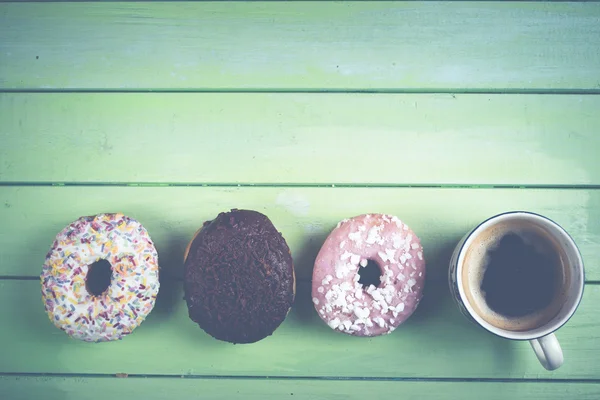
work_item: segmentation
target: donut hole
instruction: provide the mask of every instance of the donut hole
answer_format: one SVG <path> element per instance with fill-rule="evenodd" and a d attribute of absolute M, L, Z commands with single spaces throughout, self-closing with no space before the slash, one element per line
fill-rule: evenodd
<path fill-rule="evenodd" d="M 89 293 L 94 296 L 100 296 L 107 290 L 111 282 L 112 272 L 112 267 L 109 261 L 101 259 L 89 265 L 86 280 L 86 288 Z"/>
<path fill-rule="evenodd" d="M 378 287 L 381 283 L 382 271 L 379 265 L 376 261 L 372 260 L 367 260 L 367 265 L 363 267 L 359 267 L 358 273 L 360 278 L 358 282 L 363 285 L 363 288 L 367 288 L 371 285 Z"/>

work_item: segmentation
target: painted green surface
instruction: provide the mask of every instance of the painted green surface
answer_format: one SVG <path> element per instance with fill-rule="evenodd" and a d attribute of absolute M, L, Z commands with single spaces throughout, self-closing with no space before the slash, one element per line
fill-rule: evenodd
<path fill-rule="evenodd" d="M 359 88 L 410 89 L 575 89 L 599 90 L 600 46 L 600 4 L 571 2 L 331 2 L 165 2 L 0 4 L 0 88 L 54 88 L 174 88 L 186 90 L 196 88 L 355 89 Z"/>
<path fill-rule="evenodd" d="M 599 399 L 600 253 L 600 12 L 600 2 L 415 1 L 365 2 L 84 2 L 0 3 L 0 399 L 69 400 L 118 398 L 163 399 L 393 399 Z M 572 320 L 558 332 L 567 363 L 551 373 L 541 368 L 527 343 L 506 341 L 479 330 L 458 313 L 445 282 L 449 255 L 460 237 L 482 219 L 513 208 L 536 211 L 555 219 L 571 233 L 585 257 L 587 283 L 583 303 Z M 123 341 L 96 345 L 73 341 L 52 325 L 43 311 L 38 277 L 45 254 L 57 232 L 80 215 L 122 211 L 142 221 L 158 246 L 162 285 L 156 307 L 144 324 Z M 181 259 L 185 245 L 201 223 L 232 207 L 255 209 L 268 214 L 292 248 L 298 280 L 297 301 L 285 322 L 271 337 L 252 345 L 231 345 L 211 339 L 189 320 L 181 289 Z M 310 277 L 314 258 L 328 232 L 341 218 L 380 211 L 400 216 L 422 237 L 428 269 L 425 297 L 417 312 L 391 336 L 355 339 L 332 331 L 318 318 L 310 300 Z M 117 373 L 141 374 L 127 379 L 113 377 Z"/>
<path fill-rule="evenodd" d="M 510 95 L 452 95 L 414 94 L 406 95 L 328 94 L 0 94 L 0 181 L 209 183 L 410 184 L 522 184 L 569 185 L 600 184 L 600 162 L 597 155 L 600 144 L 600 96 Z M 19 148 L 26 149 L 31 156 L 25 158 Z"/>
<path fill-rule="evenodd" d="M 597 400 L 600 396 L 600 384 L 576 384 L 570 383 L 562 385 L 551 383 L 487 383 L 403 382 L 333 381 L 299 380 L 258 380 L 168 379 L 135 378 L 121 379 L 91 378 L 28 378 L 0 377 L 0 396 L 4 394 L 12 400 L 26 400 L 42 398 L 46 400 L 104 400 L 108 398 L 122 399 L 125 393 L 128 398 L 136 398 L 148 400 L 189 400 L 194 399 L 227 400 L 240 396 L 248 400 L 279 399 L 299 400 L 361 400 L 375 397 L 381 400 L 413 399 L 434 400 L 507 400 L 543 399 L 548 400 L 562 400 L 569 398 L 580 400 Z"/>
<path fill-rule="evenodd" d="M 543 369 L 527 342 L 513 342 L 499 338 L 475 326 L 460 314 L 450 297 L 446 282 L 427 283 L 423 302 L 408 321 L 391 334 L 375 338 L 352 337 L 332 330 L 318 318 L 311 301 L 309 283 L 300 283 L 297 288 L 297 298 L 291 313 L 273 335 L 255 344 L 237 345 L 217 341 L 206 334 L 188 318 L 180 282 L 163 281 L 156 307 L 145 322 L 128 337 L 119 342 L 92 344 L 72 340 L 51 324 L 44 312 L 38 281 L 0 280 L 0 320 L 12 322 L 0 325 L 0 337 L 5 344 L 0 362 L 0 371 L 71 373 L 205 375 L 338 377 L 357 377 L 514 378 L 596 379 L 600 374 L 600 366 L 596 361 L 596 355 L 600 350 L 600 342 L 597 338 L 600 321 L 600 285 L 587 285 L 582 303 L 576 314 L 557 334 L 565 354 L 565 363 L 558 371 L 550 372 Z"/>
<path fill-rule="evenodd" d="M 56 234 L 72 221 L 81 216 L 105 212 L 123 212 L 139 220 L 148 230 L 158 249 L 160 264 L 165 274 L 179 277 L 184 248 L 204 221 L 213 219 L 218 213 L 233 208 L 255 209 L 266 214 L 285 237 L 294 255 L 297 277 L 302 280 L 310 279 L 314 260 L 326 236 L 341 219 L 364 213 L 390 213 L 404 220 L 422 239 L 427 266 L 428 279 L 445 280 L 451 252 L 462 236 L 484 219 L 501 212 L 522 209 L 544 214 L 560 223 L 577 241 L 586 262 L 586 276 L 588 280 L 600 280 L 600 191 L 591 189 L 579 190 L 501 189 L 352 188 L 178 187 L 0 187 L 0 272 L 0 276 L 39 276 L 45 256 Z"/>

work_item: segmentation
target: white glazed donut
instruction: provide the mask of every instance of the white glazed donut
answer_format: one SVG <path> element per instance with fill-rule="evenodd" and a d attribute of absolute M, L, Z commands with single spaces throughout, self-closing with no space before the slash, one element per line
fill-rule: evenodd
<path fill-rule="evenodd" d="M 341 221 L 327 238 L 317 256 L 313 272 L 312 291 L 312 300 L 319 315 L 332 329 L 356 336 L 376 336 L 390 333 L 410 317 L 417 307 L 422 297 L 425 278 L 425 264 L 422 247 L 419 239 L 413 231 L 395 216 L 379 214 L 366 214 Z M 376 263 L 380 271 L 380 284 L 364 287 L 358 271 L 367 266 L 369 261 Z"/>
<path fill-rule="evenodd" d="M 41 276 L 42 288 L 42 295 L 46 311 L 53 324 L 73 338 L 89 342 L 101 342 L 121 339 L 140 325 L 153 308 L 159 288 L 159 274 L 157 253 L 147 231 L 139 222 L 122 214 L 118 213 L 82 217 L 70 224 L 57 235 L 44 263 Z M 101 260 L 109 261 L 111 267 L 110 282 L 106 290 L 96 295 L 90 293 L 87 278 L 90 265 Z"/>

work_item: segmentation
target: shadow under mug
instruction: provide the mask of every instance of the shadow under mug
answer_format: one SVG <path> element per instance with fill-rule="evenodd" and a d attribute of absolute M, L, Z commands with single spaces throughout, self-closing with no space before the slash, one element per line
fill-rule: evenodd
<path fill-rule="evenodd" d="M 484 221 L 464 236 L 456 247 L 450 261 L 449 278 L 450 291 L 461 312 L 470 320 L 490 332 L 501 337 L 514 340 L 528 340 L 543 367 L 549 370 L 555 370 L 563 364 L 564 359 L 562 350 L 554 332 L 564 325 L 574 314 L 582 299 L 585 281 L 583 260 L 580 252 L 573 239 L 560 225 L 545 217 L 534 213 L 523 211 L 513 211 L 496 215 Z M 543 230 L 559 246 L 566 259 L 563 263 L 563 269 L 567 267 L 569 276 L 563 303 L 557 314 L 543 325 L 524 331 L 518 331 L 503 329 L 491 324 L 479 315 L 469 300 L 463 280 L 463 271 L 465 267 L 465 256 L 470 248 L 482 233 L 501 222 L 509 227 L 511 222 L 529 224 Z"/>

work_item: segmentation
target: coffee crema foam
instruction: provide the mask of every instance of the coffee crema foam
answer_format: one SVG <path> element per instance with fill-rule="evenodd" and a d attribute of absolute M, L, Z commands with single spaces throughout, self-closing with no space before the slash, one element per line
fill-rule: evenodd
<path fill-rule="evenodd" d="M 557 316 L 565 303 L 570 282 L 567 265 L 567 257 L 554 236 L 541 227 L 529 221 L 521 221 L 509 220 L 499 222 L 478 233 L 476 238 L 465 251 L 461 278 L 466 299 L 477 314 L 488 323 L 500 329 L 512 331 L 527 331 L 544 326 Z M 486 300 L 485 293 L 481 288 L 486 271 L 490 260 L 488 252 L 497 249 L 502 238 L 509 234 L 515 234 L 522 238 L 525 243 L 535 248 L 538 252 L 551 255 L 555 264 L 553 269 L 556 285 L 556 292 L 550 304 L 543 308 L 522 316 L 509 316 L 503 315 L 491 309 Z M 505 291 L 509 297 L 511 290 L 509 286 Z"/>

